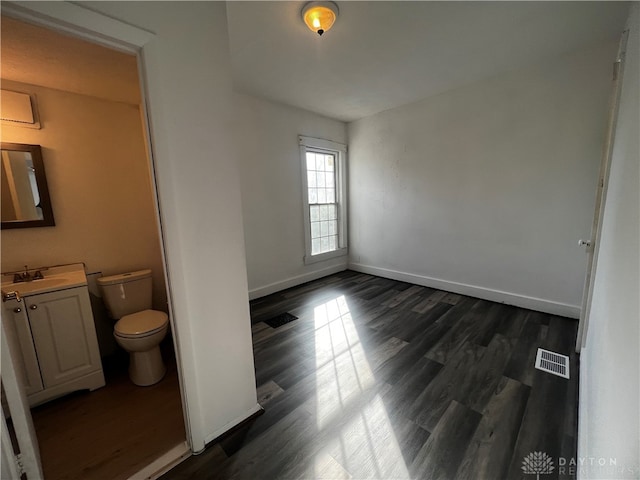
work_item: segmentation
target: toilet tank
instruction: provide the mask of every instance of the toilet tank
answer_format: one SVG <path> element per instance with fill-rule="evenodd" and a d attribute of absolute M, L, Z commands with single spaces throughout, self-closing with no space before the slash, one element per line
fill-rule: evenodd
<path fill-rule="evenodd" d="M 145 269 L 116 275 L 98 278 L 97 281 L 101 289 L 104 302 L 112 318 L 117 319 L 129 314 L 153 308 L 152 307 L 152 278 L 150 269 Z"/>

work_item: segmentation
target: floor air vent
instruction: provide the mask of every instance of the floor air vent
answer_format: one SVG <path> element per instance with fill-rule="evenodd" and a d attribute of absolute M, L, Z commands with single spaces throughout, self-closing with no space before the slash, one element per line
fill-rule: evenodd
<path fill-rule="evenodd" d="M 535 368 L 549 373 L 569 379 L 570 378 L 569 369 L 569 357 L 565 355 L 560 354 L 540 348 L 538 348 L 536 357 Z"/>
<path fill-rule="evenodd" d="M 265 321 L 265 323 L 272 327 L 272 328 L 276 328 L 288 323 L 299 318 L 289 313 L 284 313 Z"/>

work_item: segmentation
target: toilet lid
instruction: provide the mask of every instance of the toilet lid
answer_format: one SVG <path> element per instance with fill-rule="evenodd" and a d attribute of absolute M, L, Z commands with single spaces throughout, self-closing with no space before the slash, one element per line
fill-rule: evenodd
<path fill-rule="evenodd" d="M 117 322 L 114 329 L 117 334 L 126 335 L 137 335 L 150 333 L 163 327 L 167 324 L 168 318 L 166 313 L 153 310 L 143 310 L 145 311 L 138 312 L 124 316 Z"/>

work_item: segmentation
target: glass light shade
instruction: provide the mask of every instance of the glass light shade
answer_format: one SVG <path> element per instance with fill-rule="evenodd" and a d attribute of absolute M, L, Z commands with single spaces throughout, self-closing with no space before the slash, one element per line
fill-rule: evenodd
<path fill-rule="evenodd" d="M 303 7 L 302 18 L 309 29 L 321 35 L 330 29 L 334 23 L 337 17 L 338 11 L 337 5 L 332 2 L 310 2 Z"/>

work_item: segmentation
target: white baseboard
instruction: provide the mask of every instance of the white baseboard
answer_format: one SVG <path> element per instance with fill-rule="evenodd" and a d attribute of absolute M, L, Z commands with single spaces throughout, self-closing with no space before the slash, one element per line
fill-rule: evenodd
<path fill-rule="evenodd" d="M 533 297 L 476 286 L 419 275 L 382 268 L 356 263 L 349 263 L 349 269 L 359 272 L 433 288 L 515 306 L 560 316 L 578 319 L 580 312 L 580 306 L 561 303 Z"/>
<path fill-rule="evenodd" d="M 343 271 L 347 269 L 347 262 L 342 263 L 300 275 L 292 277 L 260 287 L 253 289 L 249 291 L 249 299 L 252 300 L 289 288 L 311 281 L 330 275 Z"/>

